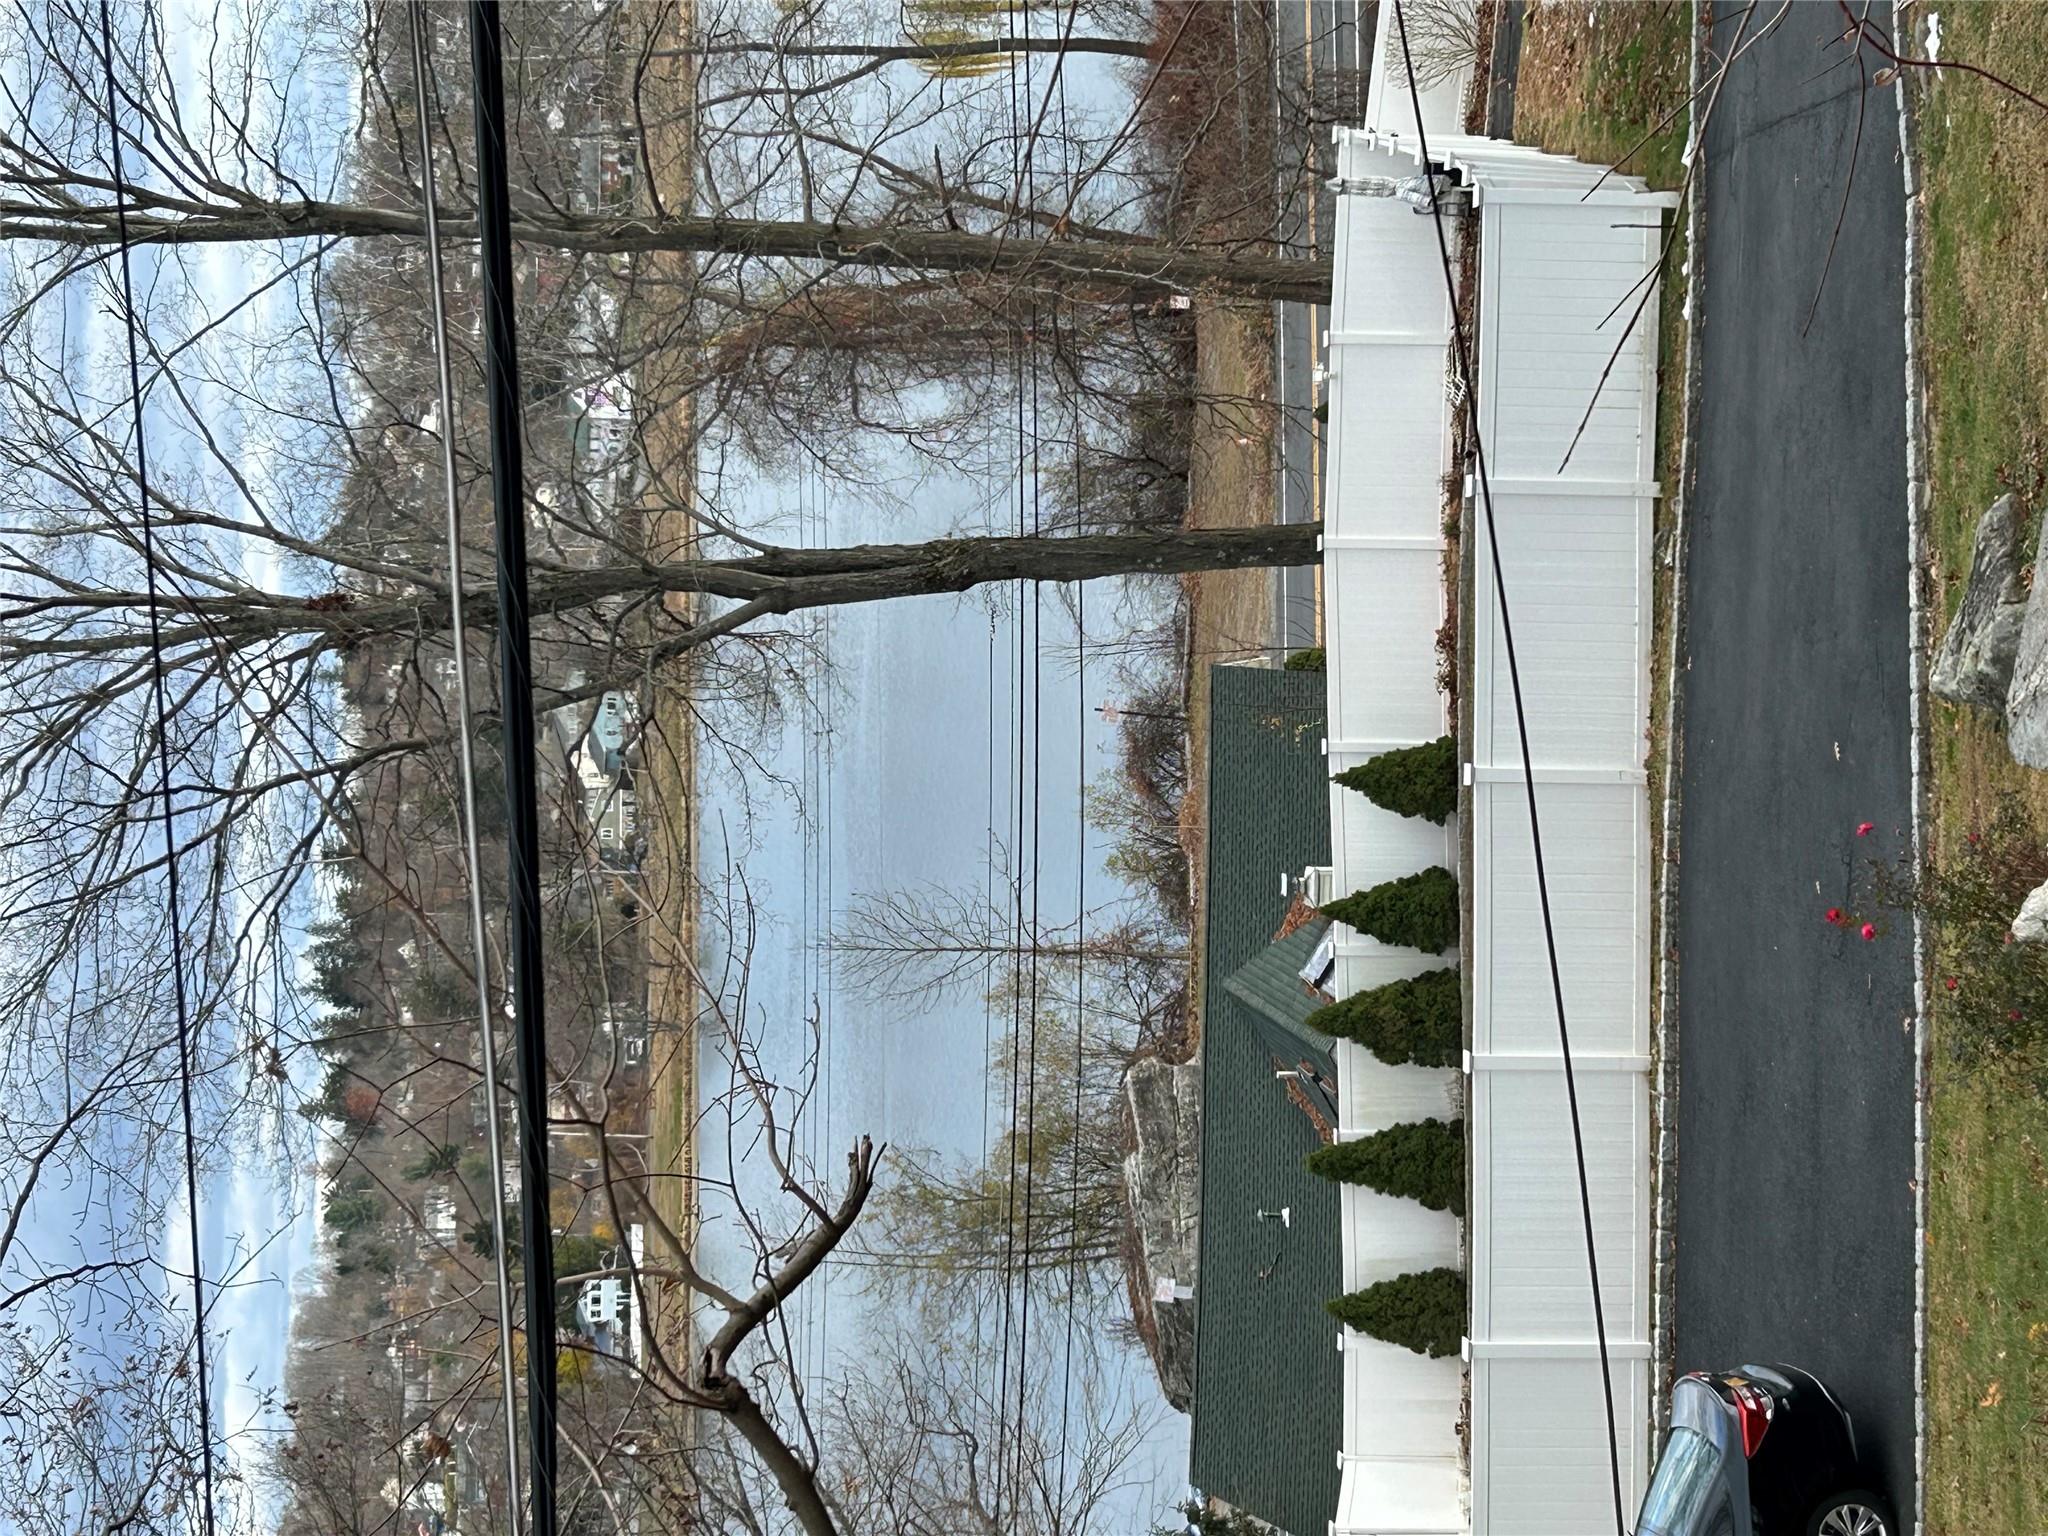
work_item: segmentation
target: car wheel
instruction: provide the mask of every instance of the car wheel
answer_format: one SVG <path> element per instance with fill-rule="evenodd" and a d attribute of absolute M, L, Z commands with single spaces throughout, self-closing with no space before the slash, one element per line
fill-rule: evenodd
<path fill-rule="evenodd" d="M 1885 1499 L 1869 1490 L 1850 1490 L 1831 1497 L 1816 1510 L 1807 1525 L 1807 1536 L 1895 1536 L 1897 1529 Z"/>

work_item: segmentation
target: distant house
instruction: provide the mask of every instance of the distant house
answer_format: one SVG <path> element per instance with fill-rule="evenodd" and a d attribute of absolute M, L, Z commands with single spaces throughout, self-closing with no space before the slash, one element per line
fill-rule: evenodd
<path fill-rule="evenodd" d="M 599 753 L 602 764 L 607 772 L 616 772 L 622 761 L 630 733 L 637 717 L 637 704 L 632 694 L 612 689 L 602 696 L 589 732 L 590 742 Z"/>
<path fill-rule="evenodd" d="M 647 1053 L 649 1026 L 644 1011 L 631 1008 L 611 1008 L 603 1011 L 600 1017 L 600 1028 L 605 1038 L 617 1042 L 618 1060 L 625 1065 L 632 1066 L 644 1061 Z"/>
<path fill-rule="evenodd" d="M 578 1297 L 575 1313 L 579 1327 L 599 1354 L 630 1358 L 637 1363 L 643 1359 L 644 1339 L 633 1321 L 634 1297 L 630 1282 L 622 1277 L 606 1276 L 585 1280 Z"/>
<path fill-rule="evenodd" d="M 595 1333 L 599 1330 L 610 1330 L 617 1327 L 625 1315 L 628 1304 L 628 1292 L 621 1278 L 609 1276 L 585 1280 L 576 1307 L 578 1321 L 587 1332 Z"/>
<path fill-rule="evenodd" d="M 425 1229 L 438 1243 L 451 1246 L 456 1239 L 457 1221 L 455 1206 L 452 1197 L 443 1189 L 435 1188 L 428 1191 L 422 1201 L 422 1216 Z"/>
<path fill-rule="evenodd" d="M 1325 687 L 1320 674 L 1221 664 L 1209 671 L 1210 731 L 1201 1012 L 1201 1211 L 1195 1291 L 1195 1376 L 1191 1412 L 1190 1481 L 1205 1494 L 1297 1536 L 1323 1536 L 1337 1507 L 1342 1402 L 1341 1362 L 1324 1302 L 1341 1291 L 1337 1186 L 1307 1173 L 1302 1160 L 1331 1134 L 1335 1072 L 1327 1044 L 1302 1022 L 1318 1001 L 1302 978 L 1328 926 L 1295 899 L 1291 875 L 1330 860 L 1329 790 L 1323 754 Z"/>

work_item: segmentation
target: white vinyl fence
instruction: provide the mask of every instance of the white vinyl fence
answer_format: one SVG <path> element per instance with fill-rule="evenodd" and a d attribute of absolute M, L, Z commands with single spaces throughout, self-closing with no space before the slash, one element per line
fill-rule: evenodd
<path fill-rule="evenodd" d="M 1480 417 L 1520 671 L 1579 1098 L 1617 1414 L 1624 1497 L 1632 1511 L 1645 1475 L 1650 1404 L 1649 848 L 1645 774 L 1657 316 L 1654 290 L 1625 343 L 1626 321 L 1653 269 L 1669 197 L 1538 150 L 1441 133 L 1430 122 L 1432 159 L 1461 169 L 1481 231 L 1476 350 Z M 1453 1429 L 1466 1378 L 1460 1367 L 1347 1334 L 1342 1494 L 1332 1536 L 1453 1531 L 1578 1536 L 1612 1527 L 1612 1492 L 1579 1191 L 1495 570 L 1475 505 L 1468 845 L 1473 1042 L 1466 1093 L 1473 1185 L 1462 1256 L 1455 1224 L 1368 1194 L 1343 1205 L 1346 1285 L 1464 1259 L 1471 1284 L 1469 1485 Z M 1331 771 L 1446 730 L 1434 641 L 1442 617 L 1441 526 L 1453 407 L 1445 389 L 1449 322 L 1433 221 L 1397 198 L 1340 196 L 1330 351 L 1331 463 L 1324 558 Z M 1458 832 L 1391 815 L 1333 786 L 1333 885 L 1341 894 L 1459 856 Z M 1389 1067 L 1346 1045 L 1338 1053 L 1344 1136 L 1443 1111 L 1449 1076 Z M 1393 127 L 1338 135 L 1342 180 L 1412 176 L 1419 169 L 1411 118 Z M 1338 995 L 1446 962 L 1389 949 L 1339 927 Z M 1566 456 L 1611 357 L 1615 361 L 1575 449 Z"/>
<path fill-rule="evenodd" d="M 1453 409 L 1444 386 L 1451 316 L 1430 223 L 1397 199 L 1340 196 L 1336 216 L 1336 272 L 1329 340 L 1330 450 L 1323 545 L 1329 769 L 1334 774 L 1390 749 L 1432 741 L 1449 730 L 1435 638 L 1444 619 L 1444 492 Z M 1341 1328 L 1345 1398 L 1337 1533 L 1455 1533 L 1466 1529 L 1462 1457 L 1456 1431 L 1465 1386 L 1460 1361 L 1431 1359 Z M 1344 1284 L 1350 1290 L 1416 1270 L 1462 1263 L 1460 1225 L 1455 1217 L 1362 1189 L 1346 1188 L 1341 1207 Z M 1456 863 L 1457 830 L 1390 813 L 1334 783 L 1331 788 L 1333 889 L 1342 895 L 1429 867 Z M 1387 1065 L 1355 1044 L 1337 1043 L 1341 1138 L 1356 1138 L 1395 1124 L 1454 1113 L 1459 1087 L 1456 1072 Z M 1335 991 L 1340 996 L 1456 961 L 1387 945 L 1337 925 Z M 1339 147 L 1343 176 L 1412 174 L 1413 167 L 1350 142 Z"/>

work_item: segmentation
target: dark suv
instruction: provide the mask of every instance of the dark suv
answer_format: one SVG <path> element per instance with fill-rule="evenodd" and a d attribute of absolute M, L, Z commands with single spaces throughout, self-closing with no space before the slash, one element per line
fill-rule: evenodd
<path fill-rule="evenodd" d="M 1805 1371 L 1779 1366 L 1745 1366 L 1723 1374 L 1694 1373 L 1679 1379 L 1673 1391 L 1671 1429 L 1636 1525 L 1637 1536 L 1898 1536 L 1899 1529 L 1885 1500 L 1866 1486 L 1872 1480 L 1860 1458 L 1850 1417 L 1820 1382 Z"/>

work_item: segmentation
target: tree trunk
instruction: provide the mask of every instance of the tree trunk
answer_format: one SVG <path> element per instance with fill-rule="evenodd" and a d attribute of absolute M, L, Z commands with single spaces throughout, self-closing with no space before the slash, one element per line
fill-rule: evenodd
<path fill-rule="evenodd" d="M 1162 530 L 1070 536 L 1016 536 L 940 539 L 918 544 L 848 546 L 835 549 L 782 549 L 729 562 L 695 562 L 654 568 L 653 578 L 670 591 L 692 591 L 739 600 L 765 599 L 775 611 L 965 591 L 980 585 L 1017 580 L 1064 583 L 1118 576 L 1309 565 L 1317 562 L 1321 524 L 1304 523 L 1243 528 Z M 629 577 L 626 590 L 645 587 L 649 578 L 641 573 L 620 573 Z M 573 587 L 578 577 L 564 576 L 563 585 Z"/>
<path fill-rule="evenodd" d="M 755 614 L 783 614 L 819 607 L 968 591 L 979 585 L 1012 581 L 1068 583 L 1119 576 L 1310 565 L 1318 559 L 1319 522 L 1246 528 L 1165 530 L 1113 534 L 944 538 L 922 543 L 777 550 L 726 560 L 699 560 L 648 566 L 622 565 L 534 576 L 528 592 L 535 615 L 572 613 L 615 598 L 690 592 L 742 602 Z M 157 606 L 174 624 L 163 632 L 163 643 L 173 647 L 201 641 L 243 643 L 296 633 L 352 639 L 393 632 L 444 631 L 451 620 L 446 594 L 386 599 L 335 593 L 308 598 L 274 593 L 199 598 L 165 592 Z M 111 654 L 147 647 L 147 633 L 125 629 L 94 634 L 0 635 L 0 657 Z M 149 599 L 140 592 L 105 592 L 35 607 L 72 611 L 81 617 L 146 609 Z M 482 587 L 465 595 L 465 620 L 484 629 L 496 623 L 496 593 Z"/>
<path fill-rule="evenodd" d="M 1200 291 L 1262 300 L 1328 303 L 1332 284 L 1331 259 L 1218 254 L 1138 239 L 1057 241 L 943 230 L 857 227 L 815 222 L 672 215 L 623 217 L 553 213 L 541 217 L 530 210 L 514 219 L 515 240 L 596 254 L 684 252 L 823 261 L 841 265 L 1009 275 L 1050 286 L 1109 283 L 1131 299 L 1158 299 Z M 309 200 L 176 210 L 138 193 L 127 223 L 133 243 L 174 245 L 423 235 L 422 216 L 408 209 Z M 29 213 L 15 208 L 0 219 L 0 238 L 32 239 L 88 248 L 117 244 L 120 235 L 112 206 L 82 202 Z M 448 240 L 476 239 L 476 222 L 469 216 L 443 216 L 440 227 Z"/>

